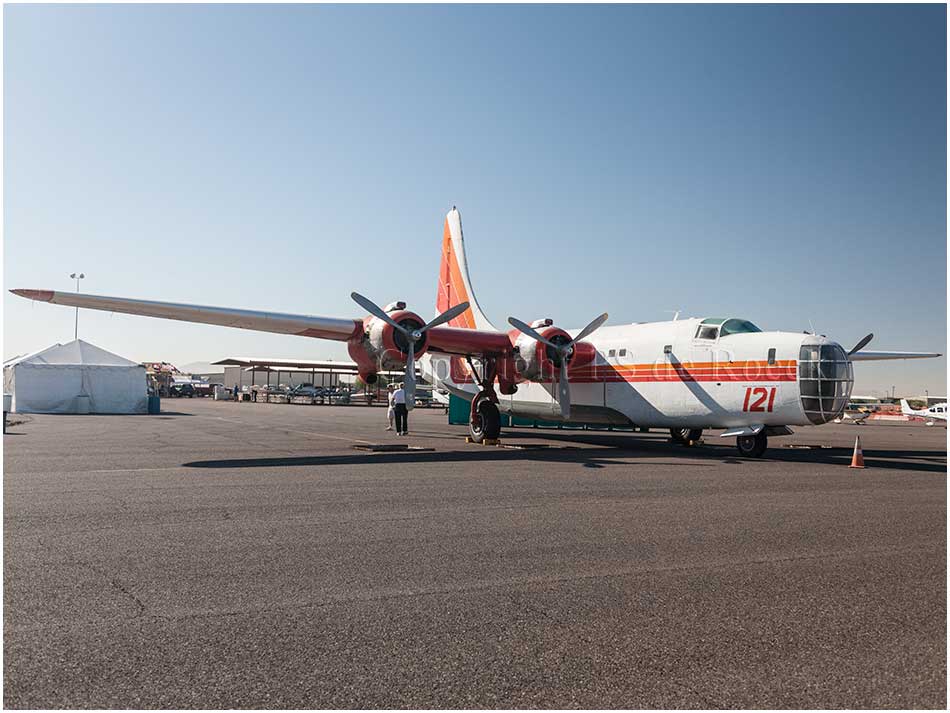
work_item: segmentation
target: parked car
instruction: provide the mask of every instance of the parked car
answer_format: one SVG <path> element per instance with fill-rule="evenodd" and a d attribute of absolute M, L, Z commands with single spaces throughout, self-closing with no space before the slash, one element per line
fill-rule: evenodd
<path fill-rule="evenodd" d="M 203 383 L 192 384 L 195 396 L 208 397 L 213 397 L 215 391 L 215 387 L 222 384 L 202 382 Z"/>
<path fill-rule="evenodd" d="M 252 390 L 264 393 L 276 394 L 281 393 L 287 393 L 289 390 L 287 386 L 274 384 L 253 385 Z"/>
<path fill-rule="evenodd" d="M 176 384 L 178 383 L 171 385 L 170 392 L 170 396 L 175 397 L 186 397 L 191 398 L 195 396 L 195 387 L 190 383 L 186 383 Z"/>
<path fill-rule="evenodd" d="M 252 401 L 263 400 L 267 400 L 267 397 L 274 395 L 286 395 L 289 391 L 287 386 L 275 384 L 262 384 L 260 385 L 253 385 L 251 388 L 251 397 Z"/>
<path fill-rule="evenodd" d="M 427 408 L 433 405 L 432 389 L 417 389 L 415 396 L 415 407 L 423 407 Z"/>
<path fill-rule="evenodd" d="M 316 387 L 309 383 L 305 383 L 295 387 L 290 391 L 289 395 L 293 397 L 307 397 L 314 398 L 322 396 L 326 390 L 322 387 Z"/>
<path fill-rule="evenodd" d="M 349 389 L 345 387 L 330 387 L 325 390 L 323 395 L 327 402 L 331 404 L 349 404 L 351 394 Z"/>

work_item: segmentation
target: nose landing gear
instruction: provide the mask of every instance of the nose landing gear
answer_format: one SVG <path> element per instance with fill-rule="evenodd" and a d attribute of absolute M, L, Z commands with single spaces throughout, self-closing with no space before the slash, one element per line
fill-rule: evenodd
<path fill-rule="evenodd" d="M 745 457 L 759 458 L 763 455 L 767 448 L 767 437 L 764 429 L 755 435 L 737 436 L 737 448 L 740 454 Z"/>

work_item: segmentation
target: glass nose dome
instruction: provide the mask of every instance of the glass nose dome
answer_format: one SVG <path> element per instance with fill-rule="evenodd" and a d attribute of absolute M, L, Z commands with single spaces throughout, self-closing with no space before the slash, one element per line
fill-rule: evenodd
<path fill-rule="evenodd" d="M 813 424 L 821 424 L 832 420 L 840 415 L 849 401 L 853 385 L 853 367 L 844 351 L 839 345 L 832 343 L 824 344 L 803 344 L 800 350 L 799 365 L 799 382 L 803 410 Z"/>

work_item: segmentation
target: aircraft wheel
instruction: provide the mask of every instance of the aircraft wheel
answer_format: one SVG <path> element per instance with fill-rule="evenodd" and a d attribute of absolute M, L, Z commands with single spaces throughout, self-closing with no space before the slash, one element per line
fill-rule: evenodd
<path fill-rule="evenodd" d="M 737 448 L 740 454 L 745 457 L 758 458 L 762 456 L 767 448 L 767 437 L 764 431 L 752 436 L 741 436 L 737 437 Z"/>
<path fill-rule="evenodd" d="M 473 442 L 480 443 L 487 439 L 497 439 L 500 434 L 500 414 L 497 405 L 486 399 L 480 402 L 477 406 L 475 415 L 470 424 L 470 431 Z"/>
<path fill-rule="evenodd" d="M 702 433 L 702 429 L 676 428 L 671 428 L 670 433 L 673 440 L 684 445 L 692 441 L 698 441 L 701 437 Z"/>

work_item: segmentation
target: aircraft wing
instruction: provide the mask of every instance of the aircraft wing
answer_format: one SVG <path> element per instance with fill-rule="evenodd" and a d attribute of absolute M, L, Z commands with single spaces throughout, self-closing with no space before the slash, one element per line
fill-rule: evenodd
<path fill-rule="evenodd" d="M 13 294 L 34 300 L 81 308 L 123 313 L 190 322 L 209 324 L 261 331 L 343 341 L 362 334 L 363 324 L 361 319 L 345 319 L 205 306 L 102 296 L 45 290 L 13 289 Z"/>
<path fill-rule="evenodd" d="M 886 360 L 909 359 L 932 358 L 943 356 L 941 353 L 921 352 L 876 351 L 863 351 L 863 350 L 848 356 L 851 361 L 869 361 Z"/>
<path fill-rule="evenodd" d="M 12 293 L 25 298 L 66 306 L 207 324 L 341 341 L 361 336 L 364 330 L 363 319 L 351 318 L 347 319 L 216 307 L 42 290 L 14 289 Z M 464 329 L 437 325 L 428 332 L 432 349 L 452 354 L 478 356 L 504 353 L 512 347 L 507 334 L 486 330 Z"/>
<path fill-rule="evenodd" d="M 490 355 L 500 355 L 511 351 L 512 345 L 507 334 L 490 330 L 468 329 L 438 326 L 429 330 L 431 348 L 436 351 L 454 355 L 479 357 Z"/>

